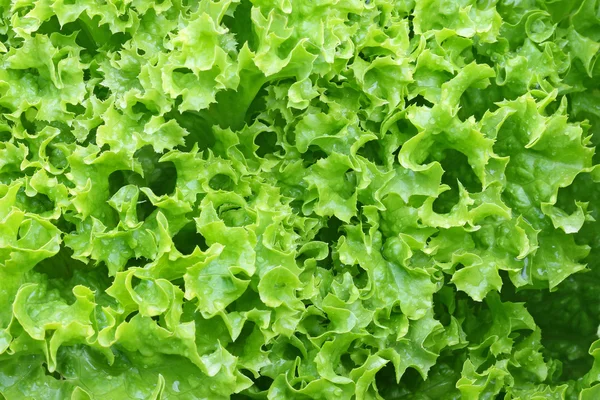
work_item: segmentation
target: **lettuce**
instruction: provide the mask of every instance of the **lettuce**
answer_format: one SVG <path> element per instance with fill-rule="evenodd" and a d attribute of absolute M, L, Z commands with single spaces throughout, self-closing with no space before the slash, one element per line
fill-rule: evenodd
<path fill-rule="evenodd" d="M 600 169 L 594 147 L 600 144 L 600 21 L 598 0 L 200 0 L 120 1 L 0 0 L 0 398 L 9 399 L 460 399 L 600 399 L 600 302 Z"/>

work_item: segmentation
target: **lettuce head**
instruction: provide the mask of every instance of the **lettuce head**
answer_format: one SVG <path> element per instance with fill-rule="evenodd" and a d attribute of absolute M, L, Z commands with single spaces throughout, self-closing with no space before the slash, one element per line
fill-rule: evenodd
<path fill-rule="evenodd" d="M 600 399 L 600 159 L 596 153 L 600 131 L 600 0 L 0 0 L 0 399 L 186 399 L 329 399 L 352 400 Z"/>

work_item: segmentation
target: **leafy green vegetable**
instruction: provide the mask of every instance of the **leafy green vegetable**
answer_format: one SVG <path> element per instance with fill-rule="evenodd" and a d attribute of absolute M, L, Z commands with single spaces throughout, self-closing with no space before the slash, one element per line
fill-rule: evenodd
<path fill-rule="evenodd" d="M 593 149 L 600 144 L 600 2 L 596 0 L 147 0 L 0 0 L 0 399 L 420 399 L 600 399 L 600 224 L 600 160 Z"/>

